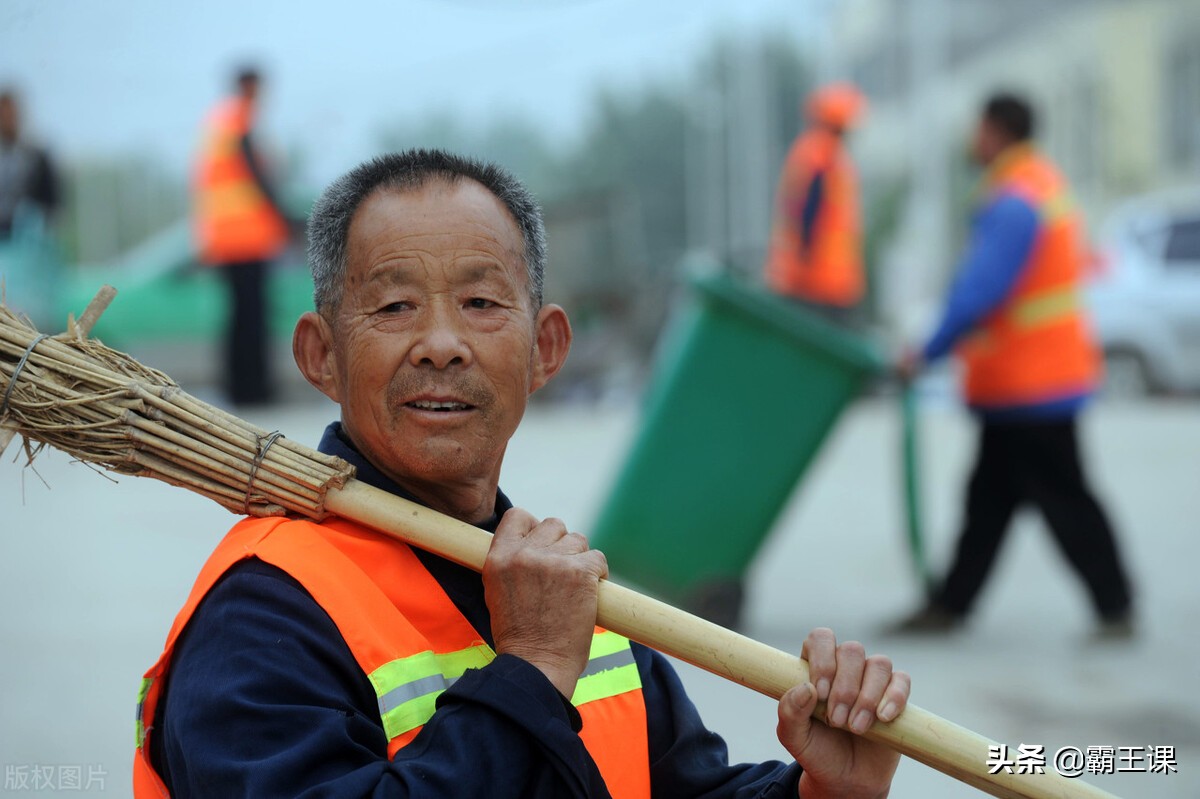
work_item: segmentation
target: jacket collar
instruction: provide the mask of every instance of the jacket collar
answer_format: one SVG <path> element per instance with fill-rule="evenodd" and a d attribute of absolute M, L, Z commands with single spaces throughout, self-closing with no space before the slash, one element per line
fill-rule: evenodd
<path fill-rule="evenodd" d="M 327 426 L 318 445 L 318 450 L 323 453 L 340 457 L 355 467 L 356 471 L 355 477 L 368 485 L 419 504 L 424 504 L 416 497 L 402 488 L 388 477 L 359 452 L 344 431 L 340 422 L 336 421 Z M 492 532 L 505 512 L 512 507 L 512 503 L 503 492 L 497 489 L 493 518 L 477 526 Z"/>

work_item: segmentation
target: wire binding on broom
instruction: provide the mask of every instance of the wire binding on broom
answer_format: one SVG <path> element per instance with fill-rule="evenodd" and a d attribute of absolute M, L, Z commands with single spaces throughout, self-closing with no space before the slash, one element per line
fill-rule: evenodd
<path fill-rule="evenodd" d="M 170 377 L 88 337 L 91 327 L 116 292 L 106 286 L 77 321 L 69 320 L 67 333 L 51 336 L 40 333 L 25 319 L 0 302 L 0 395 L 5 399 L 0 414 L 0 453 L 16 433 L 24 438 L 26 458 L 31 462 L 45 445 L 60 449 L 83 461 L 123 474 L 148 476 L 196 491 L 236 513 L 263 516 L 299 515 L 320 520 L 325 517 L 324 500 L 329 487 L 342 488 L 355 472 L 344 460 L 325 455 L 259 428 L 186 394 Z"/>

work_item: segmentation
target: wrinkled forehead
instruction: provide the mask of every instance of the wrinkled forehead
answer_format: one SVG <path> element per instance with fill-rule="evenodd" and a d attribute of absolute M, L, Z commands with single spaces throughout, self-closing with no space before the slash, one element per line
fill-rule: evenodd
<path fill-rule="evenodd" d="M 527 281 L 522 233 L 507 207 L 481 183 L 465 178 L 453 181 L 434 177 L 419 186 L 409 187 L 380 186 L 360 203 L 351 220 L 347 236 L 347 273 L 360 273 L 373 269 L 380 263 L 407 253 L 434 260 L 454 260 L 466 254 L 500 262 L 523 287 Z"/>
<path fill-rule="evenodd" d="M 381 185 L 372 190 L 359 204 L 352 218 L 347 239 L 348 246 L 353 247 L 357 238 L 390 232 L 396 235 L 429 235 L 473 232 L 496 239 L 519 256 L 523 256 L 524 242 L 517 222 L 502 201 L 483 185 L 469 178 L 429 177 L 417 186 Z"/>

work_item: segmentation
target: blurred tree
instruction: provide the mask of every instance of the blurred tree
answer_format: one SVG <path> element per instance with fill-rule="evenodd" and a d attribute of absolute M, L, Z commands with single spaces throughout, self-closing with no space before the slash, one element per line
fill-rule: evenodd
<path fill-rule="evenodd" d="M 578 191 L 617 190 L 638 209 L 641 219 L 637 229 L 625 231 L 628 235 L 641 237 L 643 243 L 641 255 L 651 264 L 673 263 L 680 255 L 684 241 L 685 223 L 683 203 L 685 162 L 682 143 L 686 121 L 685 109 L 679 92 L 660 86 L 652 86 L 639 95 L 622 95 L 610 90 L 600 93 L 591 129 L 565 164 L 562 177 Z"/>
<path fill-rule="evenodd" d="M 619 94 L 611 90 L 600 93 L 590 130 L 564 162 L 559 185 L 547 206 L 584 197 L 606 197 L 605 203 L 595 205 L 594 225 L 607 232 L 612 241 L 606 257 L 572 266 L 578 272 L 571 285 L 588 291 L 574 300 L 584 314 L 600 311 L 621 329 L 629 347 L 643 359 L 657 336 L 676 267 L 686 245 L 685 163 L 684 142 L 686 114 L 680 91 L 653 85 L 639 94 Z"/>
<path fill-rule="evenodd" d="M 184 181 L 152 160 L 139 154 L 65 163 L 63 170 L 65 202 L 60 229 L 65 258 L 68 262 L 93 263 L 114 258 L 179 220 L 186 213 L 188 201 Z"/>
<path fill-rule="evenodd" d="M 516 175 L 538 196 L 558 186 L 558 157 L 541 132 L 532 122 L 518 118 L 509 118 L 493 122 L 485 127 L 470 127 L 452 115 L 440 114 L 411 123 L 391 125 L 379 131 L 378 139 L 383 149 L 395 151 L 416 147 L 439 148 L 463 153 L 502 164 Z"/>

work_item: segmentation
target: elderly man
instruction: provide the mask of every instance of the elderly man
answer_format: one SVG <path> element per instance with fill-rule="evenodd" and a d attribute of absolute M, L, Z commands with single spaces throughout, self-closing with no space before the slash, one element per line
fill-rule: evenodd
<path fill-rule="evenodd" d="M 500 169 L 435 151 L 411 151 L 367 162 L 330 186 L 313 211 L 309 232 L 317 311 L 299 319 L 294 338 L 295 359 L 310 382 L 341 406 L 341 420 L 328 428 L 320 448 L 355 463 L 360 479 L 496 533 L 482 576 L 344 521 L 245 520 L 234 527 L 209 561 L 145 685 L 134 783 L 137 795 L 211 796 L 648 797 L 882 797 L 888 788 L 898 757 L 856 735 L 878 718 L 893 719 L 907 703 L 909 678 L 855 643 L 838 644 L 828 629 L 811 633 L 802 650 L 812 666 L 812 683 L 794 687 L 779 704 L 779 738 L 798 762 L 729 766 L 722 740 L 706 729 L 665 657 L 595 627 L 598 581 L 608 573 L 604 557 L 557 519 L 539 520 L 512 505 L 498 487 L 502 458 L 530 395 L 554 376 L 566 358 L 572 334 L 563 309 L 541 303 L 545 235 L 537 206 L 523 188 Z M 810 722 L 819 697 L 832 709 L 832 728 Z"/>

